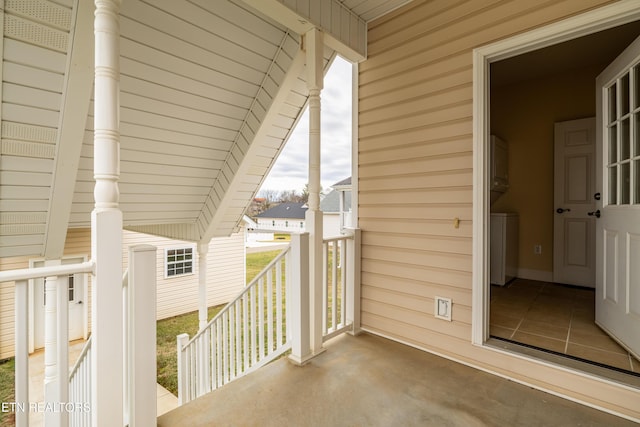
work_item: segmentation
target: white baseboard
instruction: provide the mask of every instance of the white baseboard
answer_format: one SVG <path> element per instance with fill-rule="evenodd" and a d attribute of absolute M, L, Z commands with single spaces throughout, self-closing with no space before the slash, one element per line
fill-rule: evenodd
<path fill-rule="evenodd" d="M 553 272 L 549 271 L 545 271 L 519 268 L 517 273 L 517 277 L 524 279 L 540 281 L 549 282 L 553 282 Z"/>

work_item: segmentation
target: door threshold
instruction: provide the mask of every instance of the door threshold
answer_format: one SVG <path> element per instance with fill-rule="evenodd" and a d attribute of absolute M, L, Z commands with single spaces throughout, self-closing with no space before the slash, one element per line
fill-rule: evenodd
<path fill-rule="evenodd" d="M 492 336 L 486 341 L 486 345 L 552 363 L 563 367 L 578 370 L 590 374 L 625 385 L 640 389 L 640 373 L 637 373 L 572 356 L 502 338 Z"/>

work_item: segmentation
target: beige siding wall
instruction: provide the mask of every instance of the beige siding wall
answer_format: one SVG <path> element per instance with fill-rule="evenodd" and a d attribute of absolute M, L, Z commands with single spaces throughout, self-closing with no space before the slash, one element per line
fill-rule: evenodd
<path fill-rule="evenodd" d="M 415 2 L 369 25 L 369 59 L 360 65 L 359 86 L 359 223 L 362 230 L 362 324 L 364 329 L 545 389 L 640 419 L 639 393 L 568 372 L 471 345 L 472 263 L 472 216 L 473 100 L 472 49 L 611 2 L 601 0 L 501 1 L 496 0 L 452 2 L 448 0 L 432 0 Z M 451 297 L 453 304 L 453 322 L 435 319 L 433 314 L 434 296 Z M 454 226 L 455 218 L 461 219 L 459 229 Z"/>
<path fill-rule="evenodd" d="M 14 314 L 15 305 L 14 294 L 14 282 L 0 283 L 0 359 L 8 358 L 13 356 L 15 351 L 14 344 L 15 340 L 14 333 L 15 329 Z M 85 256 L 90 259 L 91 243 L 91 234 L 89 229 L 70 229 L 67 234 L 64 251 L 64 256 Z M 39 258 L 23 256 L 25 257 L 0 258 L 0 271 L 29 268 L 29 260 Z M 91 281 L 91 276 L 87 275 L 89 281 L 88 285 L 89 293 L 85 299 L 90 311 L 91 303 L 90 297 Z"/>
<path fill-rule="evenodd" d="M 123 237 L 124 248 L 142 243 L 157 246 L 157 318 L 161 319 L 197 310 L 198 306 L 198 258 L 195 244 L 187 242 L 157 237 L 141 233 L 125 231 Z M 244 231 L 233 234 L 229 237 L 212 239 L 207 257 L 208 261 L 207 282 L 207 297 L 209 306 L 226 303 L 238 294 L 245 284 L 245 264 Z M 166 249 L 184 247 L 193 247 L 195 260 L 194 269 L 194 274 L 165 278 L 165 267 L 164 258 Z M 124 269 L 128 264 L 128 253 L 125 251 Z"/>

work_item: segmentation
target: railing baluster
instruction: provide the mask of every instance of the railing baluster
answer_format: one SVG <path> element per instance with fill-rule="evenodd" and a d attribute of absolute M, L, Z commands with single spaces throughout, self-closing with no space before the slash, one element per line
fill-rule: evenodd
<path fill-rule="evenodd" d="M 208 332 L 209 336 L 209 341 L 211 344 L 211 358 L 209 362 L 211 365 L 211 372 L 209 373 L 211 376 L 211 390 L 215 390 L 218 386 L 218 365 L 215 363 L 218 359 L 218 344 L 216 341 L 216 337 L 215 328 L 209 328 Z"/>
<path fill-rule="evenodd" d="M 277 339 L 276 348 L 279 348 L 283 343 L 283 326 L 282 321 L 283 315 L 282 292 L 282 262 L 278 262 L 276 265 L 276 333 Z"/>
<path fill-rule="evenodd" d="M 15 415 L 16 426 L 20 427 L 28 425 L 29 410 L 29 373 L 28 350 L 28 298 L 28 280 L 21 280 L 15 282 L 15 401 L 20 406 Z"/>
<path fill-rule="evenodd" d="M 250 293 L 251 324 L 252 325 L 250 329 L 251 337 L 251 349 L 253 365 L 257 364 L 258 359 L 257 350 L 257 334 L 256 299 L 256 294 L 255 287 L 252 287 Z"/>
<path fill-rule="evenodd" d="M 222 319 L 222 329 L 223 337 L 222 342 L 223 364 L 223 374 L 224 372 L 223 385 L 229 382 L 230 369 L 229 368 L 229 312 L 224 312 Z"/>
<path fill-rule="evenodd" d="M 224 373 L 222 363 L 223 359 L 222 354 L 223 348 L 222 325 L 219 320 L 216 324 L 216 336 L 217 350 L 216 354 L 218 375 L 217 378 L 217 387 L 221 387 L 223 383 Z"/>
<path fill-rule="evenodd" d="M 243 319 L 243 349 L 244 371 L 248 370 L 250 365 L 249 340 L 249 322 L 248 301 L 248 297 L 245 293 L 242 298 L 243 306 L 243 311 L 242 315 Z"/>
<path fill-rule="evenodd" d="M 329 242 L 325 242 L 323 245 L 323 270 L 322 274 L 323 276 L 322 289 L 323 293 L 322 328 L 323 335 L 327 333 L 328 329 L 327 322 L 328 324 L 328 312 L 329 308 L 328 303 L 328 277 L 327 273 L 328 263 L 328 256 Z"/>
<path fill-rule="evenodd" d="M 347 268 L 346 257 L 345 257 L 347 242 L 345 239 L 340 242 L 340 261 L 341 273 L 340 277 L 341 289 L 341 299 L 340 322 L 340 326 L 343 327 L 347 325 L 346 318 L 346 305 L 347 301 L 346 284 L 346 278 Z"/>
<path fill-rule="evenodd" d="M 234 304 L 235 308 L 235 318 L 236 332 L 235 336 L 236 348 L 235 352 L 236 368 L 236 376 L 239 376 L 242 371 L 242 362 L 241 358 L 242 352 L 242 343 L 241 339 L 242 333 L 242 323 L 240 323 L 241 308 L 242 308 L 240 301 Z"/>
<path fill-rule="evenodd" d="M 236 349 L 235 340 L 235 305 L 231 305 L 229 308 L 229 319 L 228 317 L 229 325 L 229 372 L 230 370 L 229 380 L 235 379 L 235 363 L 236 359 L 235 354 Z"/>
<path fill-rule="evenodd" d="M 337 261 L 338 249 L 338 245 L 340 241 L 334 241 L 332 245 L 332 264 L 331 275 L 332 279 L 331 284 L 332 295 L 331 314 L 331 330 L 333 331 L 337 330 L 337 290 L 338 286 L 337 279 L 337 272 L 338 266 Z"/>
<path fill-rule="evenodd" d="M 273 333 L 274 335 L 273 326 L 273 280 L 272 276 L 274 272 L 274 267 L 268 271 L 267 278 L 267 293 L 266 297 L 267 307 L 266 306 L 267 312 L 267 343 L 268 353 L 274 350 L 273 343 Z"/>
<path fill-rule="evenodd" d="M 265 352 L 265 347 L 264 324 L 264 280 L 260 279 L 258 287 L 258 333 L 259 353 L 258 360 L 262 360 L 264 356 Z"/>

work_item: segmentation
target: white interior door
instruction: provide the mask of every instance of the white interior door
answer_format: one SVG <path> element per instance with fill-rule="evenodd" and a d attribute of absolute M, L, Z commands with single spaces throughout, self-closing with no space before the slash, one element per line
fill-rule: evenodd
<path fill-rule="evenodd" d="M 591 287 L 595 287 L 595 260 L 596 244 L 595 240 L 596 224 L 595 217 L 588 214 L 596 210 L 596 194 L 595 171 L 596 121 L 594 117 L 557 123 L 555 124 L 554 161 L 554 247 L 553 282 Z"/>
<path fill-rule="evenodd" d="M 617 58 L 603 72 L 597 79 L 597 128 L 598 140 L 597 161 L 600 166 L 597 170 L 597 181 L 602 184 L 603 195 L 597 229 L 596 323 L 637 357 L 640 357 L 640 62 L 640 38 L 638 38 Z"/>
<path fill-rule="evenodd" d="M 69 303 L 69 341 L 80 339 L 84 338 L 86 318 L 84 305 L 85 303 L 84 297 L 85 289 L 84 282 L 86 274 L 75 274 L 69 276 L 69 289 L 68 293 Z M 44 348 L 45 310 L 45 305 L 46 301 L 45 294 L 44 279 L 36 279 L 34 282 L 34 296 L 33 300 L 34 308 L 34 323 L 33 327 L 34 349 Z M 84 262 L 85 258 L 70 258 L 61 260 L 63 264 L 72 264 Z M 35 261 L 33 267 L 44 267 L 44 261 Z"/>

